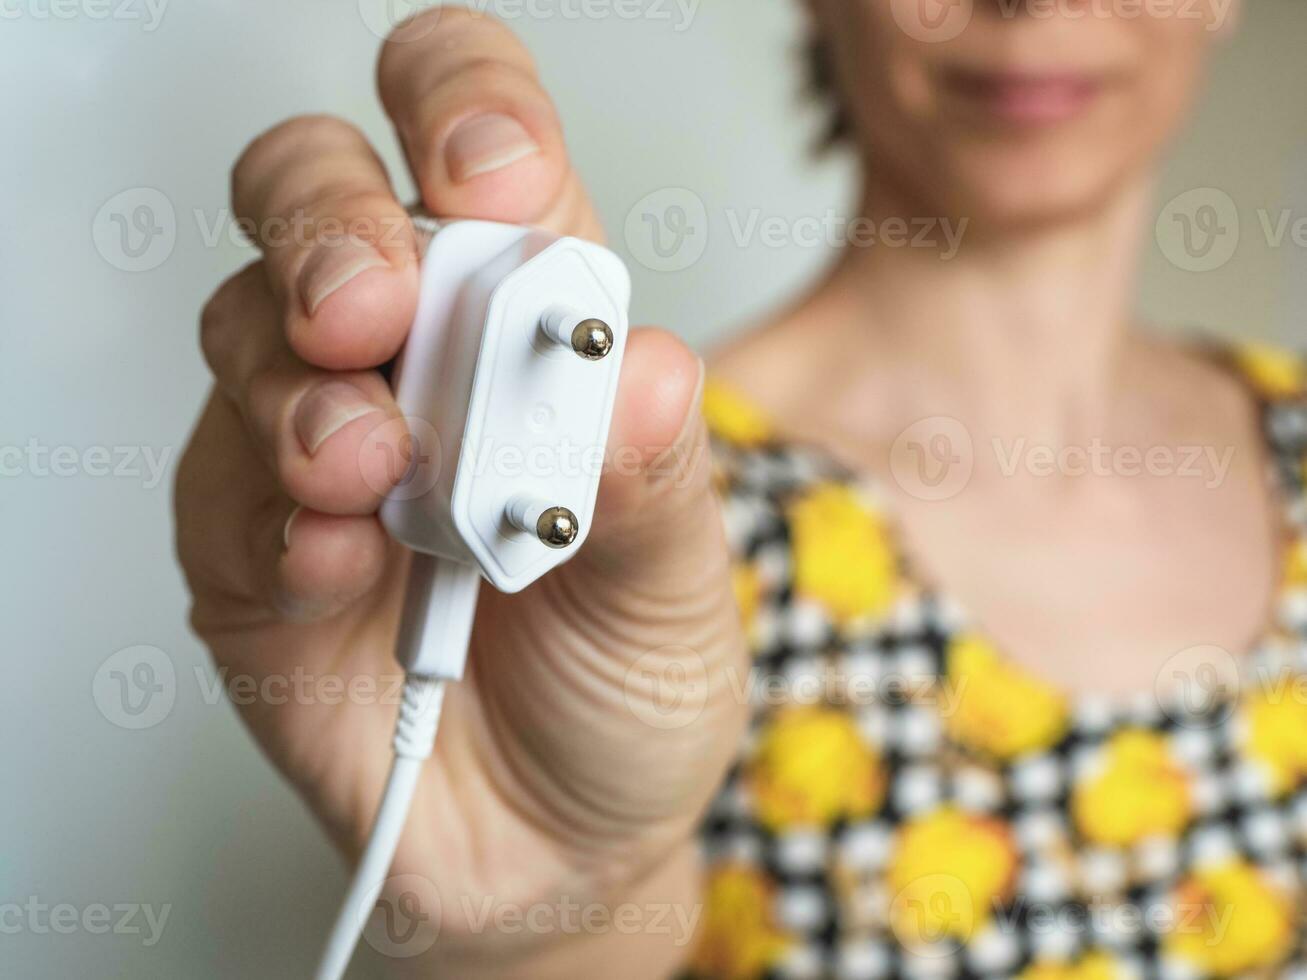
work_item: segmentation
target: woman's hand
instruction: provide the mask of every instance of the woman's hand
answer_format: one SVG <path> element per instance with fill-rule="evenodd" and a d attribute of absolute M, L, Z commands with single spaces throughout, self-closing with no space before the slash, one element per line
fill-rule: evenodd
<path fill-rule="evenodd" d="M 450 976 L 611 976 L 666 975 L 684 954 L 697 896 L 694 825 L 735 750 L 744 711 L 726 672 L 744 669 L 744 656 L 697 402 L 701 364 L 673 335 L 645 328 L 629 338 L 609 449 L 642 461 L 605 476 L 589 543 L 574 560 L 515 597 L 482 590 L 466 681 L 450 688 L 434 759 L 428 764 L 392 874 L 427 879 L 439 894 L 440 936 L 416 972 L 437 964 Z M 388 772 L 398 669 L 392 653 L 407 558 L 376 519 L 405 430 L 379 367 L 401 350 L 419 290 L 416 236 L 374 152 L 355 128 L 331 117 L 293 119 L 259 138 L 242 156 L 233 175 L 234 210 L 256 231 L 264 257 L 222 285 L 203 312 L 202 346 L 217 380 L 178 475 L 178 547 L 194 597 L 193 621 L 231 684 L 240 677 L 259 692 L 294 690 L 295 696 L 239 698 L 248 727 L 347 853 L 358 856 Z M 566 155 L 558 119 L 524 48 L 499 23 L 442 7 L 405 26 L 385 46 L 379 70 L 382 100 L 400 135 L 424 204 L 435 215 L 523 223 L 596 239 L 601 229 Z M 563 928 L 568 903 L 614 911 L 625 902 L 645 910 L 636 930 Z M 536 925 L 505 931 L 494 924 L 533 910 Z M 684 700 L 669 715 L 668 690 Z M 341 228 L 365 241 L 342 244 Z"/>

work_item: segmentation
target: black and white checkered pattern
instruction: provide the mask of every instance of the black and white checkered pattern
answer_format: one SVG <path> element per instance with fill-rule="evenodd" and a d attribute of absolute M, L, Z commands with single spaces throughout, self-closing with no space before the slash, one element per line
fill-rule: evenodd
<path fill-rule="evenodd" d="M 1184 978 L 1189 967 L 1168 961 L 1152 913 L 1166 908 L 1175 887 L 1193 868 L 1233 856 L 1252 862 L 1307 905 L 1307 785 L 1277 798 L 1262 772 L 1245 757 L 1237 705 L 1217 702 L 1196 711 L 1150 697 L 1129 705 L 1077 702 L 1069 727 L 1057 745 L 1001 765 L 949 743 L 936 701 L 950 641 L 966 624 L 957 608 L 928 591 L 909 587 L 891 610 L 876 622 L 841 624 L 795 591 L 786 503 L 819 480 L 850 481 L 827 457 L 806 448 L 771 444 L 761 447 L 718 446 L 718 460 L 725 473 L 724 512 L 730 546 L 756 573 L 763 591 L 753 630 L 755 695 L 771 680 L 779 690 L 797 690 L 831 676 L 856 680 L 863 695 L 842 703 L 880 759 L 888 780 L 883 803 L 871 818 L 773 833 L 758 820 L 747 781 L 747 759 L 778 705 L 757 695 L 742 762 L 731 772 L 704 821 L 702 837 L 708 865 L 740 863 L 761 869 L 774 887 L 774 920 L 794 942 L 767 978 L 1010 978 L 1041 959 L 1072 960 L 1091 950 L 1108 950 L 1125 976 Z M 1013 898 L 963 944 L 941 944 L 937 955 L 909 954 L 891 934 L 884 874 L 902 822 L 945 804 L 1007 822 L 1021 861 Z M 1142 729 L 1163 736 L 1192 777 L 1192 821 L 1178 840 L 1152 839 L 1131 847 L 1101 847 L 1080 837 L 1069 815 L 1075 780 L 1098 764 L 1104 744 L 1124 728 Z M 1264 406 L 1274 468 L 1291 503 L 1289 521 L 1307 537 L 1307 500 L 1303 464 L 1307 456 L 1307 403 L 1292 401 Z M 1307 673 L 1307 589 L 1286 588 L 1279 611 L 1280 634 L 1257 652 L 1250 668 Z M 1307 980 L 1307 936 L 1275 975 Z M 1142 923 L 1112 910 L 1139 910 Z"/>

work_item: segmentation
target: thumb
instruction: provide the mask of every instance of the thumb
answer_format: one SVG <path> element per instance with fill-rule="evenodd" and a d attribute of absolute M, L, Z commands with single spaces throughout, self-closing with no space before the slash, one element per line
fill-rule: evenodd
<path fill-rule="evenodd" d="M 711 463 L 706 429 L 700 411 L 704 363 L 674 335 L 664 330 L 646 328 L 632 331 L 628 341 L 609 440 L 606 465 L 590 540 L 577 558 L 608 572 L 620 571 L 623 583 L 637 584 L 650 578 L 663 582 L 683 572 L 693 572 L 692 579 L 702 582 L 705 574 L 725 573 L 729 563 L 718 509 L 711 483 Z"/>

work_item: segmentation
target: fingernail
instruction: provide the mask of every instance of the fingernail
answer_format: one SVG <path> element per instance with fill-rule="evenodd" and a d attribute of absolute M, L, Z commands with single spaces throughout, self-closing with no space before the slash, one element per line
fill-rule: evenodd
<path fill-rule="evenodd" d="M 350 422 L 368 414 L 382 411 L 379 407 L 368 401 L 361 391 L 346 382 L 328 382 L 307 393 L 296 408 L 294 423 L 296 431 L 305 449 L 313 456 L 328 438 Z"/>
<path fill-rule="evenodd" d="M 283 553 L 288 552 L 291 546 L 291 541 L 292 527 L 302 510 L 302 506 L 296 506 L 289 515 L 283 527 Z"/>
<path fill-rule="evenodd" d="M 302 300 L 309 315 L 313 315 L 326 299 L 360 274 L 370 269 L 387 266 L 388 262 L 371 246 L 358 242 L 348 241 L 335 245 L 318 247 L 307 260 L 300 274 Z"/>
<path fill-rule="evenodd" d="M 474 177 L 500 169 L 541 150 L 518 120 L 502 114 L 486 114 L 469 119 L 458 125 L 448 139 L 445 152 L 447 166 L 454 182 L 464 182 Z"/>

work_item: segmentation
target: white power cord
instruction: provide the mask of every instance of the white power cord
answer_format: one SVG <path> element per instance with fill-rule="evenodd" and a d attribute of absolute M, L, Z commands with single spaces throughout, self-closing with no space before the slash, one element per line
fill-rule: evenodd
<path fill-rule="evenodd" d="M 369 841 L 346 898 L 334 925 L 316 974 L 316 980 L 340 980 L 344 975 L 358 941 L 386 880 L 425 761 L 432 754 L 445 691 L 445 680 L 409 675 L 406 680 L 393 742 L 395 756 Z"/>

